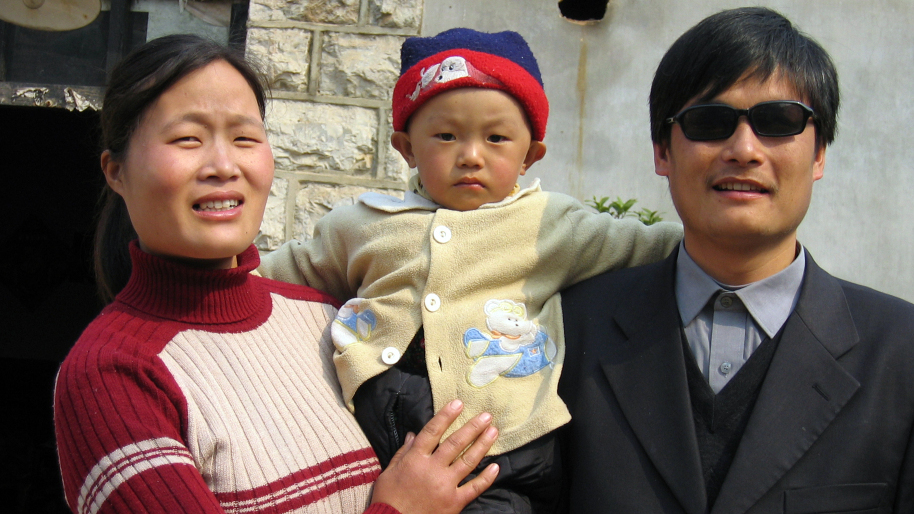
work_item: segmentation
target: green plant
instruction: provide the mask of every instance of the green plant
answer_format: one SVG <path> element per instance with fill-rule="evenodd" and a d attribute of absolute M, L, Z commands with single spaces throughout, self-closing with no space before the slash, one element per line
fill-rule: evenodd
<path fill-rule="evenodd" d="M 586 204 L 592 207 L 601 213 L 608 213 L 617 219 L 621 219 L 627 217 L 636 217 L 638 220 L 646 225 L 651 225 L 663 220 L 660 212 L 644 208 L 635 212 L 631 210 L 638 201 L 635 199 L 622 200 L 621 196 L 610 202 L 609 196 L 598 199 L 595 195 L 591 200 L 584 201 Z"/>

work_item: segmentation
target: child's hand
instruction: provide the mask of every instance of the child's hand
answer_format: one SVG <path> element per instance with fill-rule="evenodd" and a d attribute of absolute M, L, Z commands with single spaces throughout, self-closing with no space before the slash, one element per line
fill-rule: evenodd
<path fill-rule="evenodd" d="M 491 485 L 498 474 L 498 466 L 492 463 L 481 473 L 463 485 L 458 485 L 477 466 L 497 437 L 497 429 L 491 426 L 491 414 L 479 414 L 441 443 L 441 438 L 445 431 L 455 420 L 463 408 L 463 403 L 456 399 L 446 406 L 427 423 L 418 436 L 407 435 L 405 443 L 392 458 L 389 466 L 379 477 L 375 484 L 372 499 L 372 503 L 385 503 L 395 508 L 403 514 L 436 514 L 459 513 L 463 508 Z"/>

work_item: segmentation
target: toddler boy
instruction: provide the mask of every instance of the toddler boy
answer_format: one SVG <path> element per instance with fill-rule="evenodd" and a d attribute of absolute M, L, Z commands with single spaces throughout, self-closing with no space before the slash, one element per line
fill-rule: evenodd
<path fill-rule="evenodd" d="M 345 302 L 330 330 L 336 347 L 335 362 L 344 395 L 385 466 L 408 431 L 417 432 L 439 407 L 457 397 L 466 404 L 462 422 L 483 411 L 491 412 L 500 435 L 484 464 L 499 462 L 501 472 L 493 487 L 467 508 L 467 512 L 551 512 L 561 479 L 553 431 L 569 421 L 569 413 L 555 392 L 564 356 L 562 315 L 558 290 L 607 270 L 656 262 L 669 254 L 681 238 L 681 226 L 667 222 L 651 226 L 594 213 L 569 196 L 541 191 L 538 181 L 522 189 L 516 179 L 543 157 L 548 104 L 536 61 L 522 36 L 511 31 L 492 34 L 454 28 L 430 38 L 407 38 L 401 53 L 402 72 L 393 92 L 393 145 L 417 172 L 404 199 L 373 193 L 361 195 L 355 205 L 334 209 L 317 224 L 313 240 L 289 243 L 264 258 L 260 270 L 265 276 L 326 290 Z"/>

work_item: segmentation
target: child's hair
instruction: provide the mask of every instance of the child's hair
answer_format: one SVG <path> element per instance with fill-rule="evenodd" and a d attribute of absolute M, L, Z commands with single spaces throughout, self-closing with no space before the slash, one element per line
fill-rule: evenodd
<path fill-rule="evenodd" d="M 266 112 L 266 90 L 260 73 L 239 51 L 195 35 L 169 35 L 150 41 L 138 48 L 114 67 L 110 74 L 100 117 L 101 131 L 101 149 L 109 151 L 113 161 L 122 161 L 129 150 L 130 139 L 140 124 L 147 110 L 162 94 L 183 77 L 215 61 L 225 61 L 236 69 L 247 81 L 256 97 L 262 119 Z M 108 304 L 127 283 L 131 270 L 128 243 L 137 237 L 132 225 L 123 199 L 106 184 L 100 199 L 100 209 L 94 244 L 94 262 L 98 294 Z"/>
<path fill-rule="evenodd" d="M 401 49 L 401 74 L 394 89 L 392 101 L 393 129 L 406 132 L 410 116 L 429 99 L 448 90 L 465 87 L 491 88 L 504 91 L 520 102 L 529 120 L 533 140 L 544 140 L 549 108 L 538 66 L 528 45 L 521 35 L 515 32 L 485 33 L 463 28 L 455 28 L 431 37 L 414 37 L 406 39 Z"/>

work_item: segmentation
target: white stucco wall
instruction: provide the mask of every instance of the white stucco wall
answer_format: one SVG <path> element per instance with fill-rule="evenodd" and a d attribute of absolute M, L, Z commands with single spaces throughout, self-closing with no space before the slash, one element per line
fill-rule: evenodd
<path fill-rule="evenodd" d="M 540 177 L 547 189 L 564 192 L 584 200 L 596 195 L 639 199 L 638 206 L 664 211 L 667 219 L 677 219 L 664 180 L 654 174 L 649 131 L 647 99 L 654 69 L 670 44 L 689 27 L 718 10 L 746 5 L 742 0 L 611 0 L 605 19 L 596 25 L 580 26 L 561 19 L 556 0 L 426 0 L 422 34 L 427 36 L 458 25 L 486 31 L 517 30 L 528 40 L 540 64 L 551 109 L 546 139 L 548 155 L 529 172 L 527 177 Z M 838 68 L 842 97 L 838 137 L 828 150 L 825 177 L 815 185 L 812 205 L 800 230 L 800 238 L 820 265 L 838 276 L 914 301 L 914 207 L 910 198 L 914 189 L 914 142 L 910 136 L 914 103 L 914 81 L 909 77 L 914 55 L 914 2 L 903 0 L 773 0 L 759 3 L 780 11 L 827 48 Z"/>

